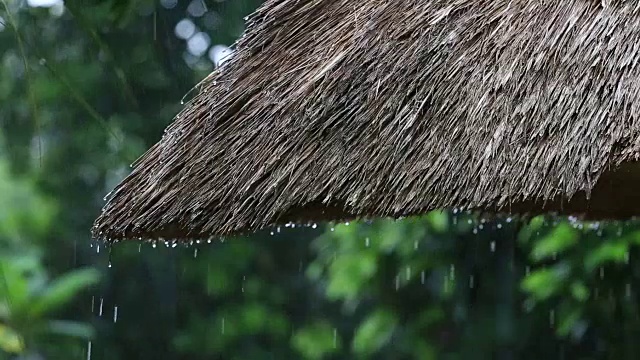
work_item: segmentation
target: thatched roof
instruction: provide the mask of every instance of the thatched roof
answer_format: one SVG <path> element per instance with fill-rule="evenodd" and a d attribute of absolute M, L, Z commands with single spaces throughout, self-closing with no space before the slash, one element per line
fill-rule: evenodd
<path fill-rule="evenodd" d="M 95 237 L 116 240 L 124 238 L 183 239 L 250 231 L 281 223 L 362 217 L 405 216 L 439 208 L 458 207 L 511 212 L 555 211 L 618 218 L 640 214 L 640 171 L 635 163 L 640 153 L 640 2 L 615 0 L 362 0 L 274 0 L 266 2 L 252 17 L 232 59 L 202 82 L 199 94 L 179 114 L 162 139 L 135 163 L 133 171 L 115 190 L 93 228 Z"/>

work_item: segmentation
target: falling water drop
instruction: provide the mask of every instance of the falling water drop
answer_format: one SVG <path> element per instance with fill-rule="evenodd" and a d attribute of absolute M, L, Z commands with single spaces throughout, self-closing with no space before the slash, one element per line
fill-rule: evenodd
<path fill-rule="evenodd" d="M 100 244 L 97 245 L 97 249 L 96 253 L 100 253 Z"/>
<path fill-rule="evenodd" d="M 398 291 L 400 287 L 400 278 L 401 277 L 397 276 L 395 278 L 395 290 Z"/>
<path fill-rule="evenodd" d="M 101 296 L 100 301 L 99 310 L 98 314 L 101 318 L 103 311 L 103 304 L 104 300 Z"/>
<path fill-rule="evenodd" d="M 370 246 L 370 239 L 371 238 L 367 237 L 365 239 L 365 246 L 368 247 Z"/>
<path fill-rule="evenodd" d="M 117 322 L 118 312 L 118 306 L 114 306 L 113 321 L 115 323 Z"/>
<path fill-rule="evenodd" d="M 452 264 L 450 266 L 450 278 L 453 282 L 455 279 L 455 266 L 456 265 Z"/>
<path fill-rule="evenodd" d="M 469 286 L 470 288 L 474 288 L 474 277 L 475 276 L 471 275 L 469 277 Z"/>
<path fill-rule="evenodd" d="M 406 277 L 407 281 L 409 281 L 411 277 L 411 267 L 409 266 L 407 266 L 406 271 Z"/>
<path fill-rule="evenodd" d="M 142 244 L 140 243 L 138 246 L 138 253 L 142 252 L 141 251 L 141 248 Z"/>
<path fill-rule="evenodd" d="M 424 284 L 425 282 L 425 273 L 423 270 L 421 273 L 421 284 Z"/>
<path fill-rule="evenodd" d="M 225 318 L 223 317 L 221 321 L 221 332 L 224 336 L 225 330 Z"/>
<path fill-rule="evenodd" d="M 196 258 L 198 254 L 198 249 L 196 248 L 195 247 L 193 257 Z"/>
<path fill-rule="evenodd" d="M 241 292 L 243 293 L 245 292 L 245 288 L 244 285 L 245 287 L 246 276 L 243 276 L 242 284 L 241 288 Z"/>
<path fill-rule="evenodd" d="M 87 350 L 87 354 L 86 358 L 87 360 L 91 360 L 92 350 L 92 341 L 88 341 Z"/>
<path fill-rule="evenodd" d="M 334 328 L 333 335 L 333 343 L 334 349 L 337 348 L 337 330 L 338 329 Z"/>
<path fill-rule="evenodd" d="M 414 250 L 417 250 L 418 248 L 419 243 L 418 240 L 415 240 L 414 243 Z"/>
<path fill-rule="evenodd" d="M 551 326 L 553 327 L 555 323 L 555 312 L 554 310 L 550 310 L 549 319 L 550 323 L 550 327 Z"/>
<path fill-rule="evenodd" d="M 490 246 L 491 252 L 495 252 L 496 248 L 496 243 L 495 241 L 491 241 Z"/>
<path fill-rule="evenodd" d="M 91 305 L 91 313 L 95 312 L 94 311 L 95 305 L 95 296 L 92 296 Z"/>

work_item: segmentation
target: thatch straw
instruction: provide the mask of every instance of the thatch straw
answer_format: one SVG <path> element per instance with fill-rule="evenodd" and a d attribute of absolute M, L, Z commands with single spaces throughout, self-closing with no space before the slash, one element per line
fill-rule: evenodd
<path fill-rule="evenodd" d="M 640 214 L 639 175 L 633 164 L 640 151 L 640 1 L 575 0 L 551 1 L 515 0 L 269 0 L 252 17 L 232 59 L 203 82 L 196 98 L 179 114 L 162 139 L 137 162 L 132 173 L 115 190 L 93 230 L 95 237 L 116 240 L 126 238 L 186 238 L 215 236 L 255 230 L 279 223 L 360 217 L 405 216 L 439 208 L 458 207 L 511 212 L 555 211 L 617 218 Z M 633 177 L 614 172 L 598 183 L 602 174 L 627 162 Z"/>

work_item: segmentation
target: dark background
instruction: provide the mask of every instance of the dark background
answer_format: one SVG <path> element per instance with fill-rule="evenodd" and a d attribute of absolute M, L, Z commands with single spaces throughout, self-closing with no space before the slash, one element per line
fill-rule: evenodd
<path fill-rule="evenodd" d="M 416 218 L 299 228 L 270 229 L 254 236 L 188 247 L 169 248 L 131 242 L 107 248 L 90 240 L 89 228 L 102 207 L 104 196 L 130 171 L 129 164 L 158 140 L 194 85 L 212 71 L 228 46 L 243 33 L 243 18 L 259 5 L 257 0 L 115 1 L 0 0 L 0 359 L 508 359 L 634 359 L 640 356 L 638 302 L 640 272 L 637 257 L 640 234 L 637 222 L 582 223 L 563 218 L 539 217 L 525 224 L 517 219 L 487 220 L 467 213 L 435 212 Z"/>

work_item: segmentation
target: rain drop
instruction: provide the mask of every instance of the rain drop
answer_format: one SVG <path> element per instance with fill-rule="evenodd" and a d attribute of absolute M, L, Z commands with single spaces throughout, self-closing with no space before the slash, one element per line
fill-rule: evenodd
<path fill-rule="evenodd" d="M 337 348 L 337 330 L 338 329 L 334 328 L 333 335 L 333 343 L 334 349 Z"/>
<path fill-rule="evenodd" d="M 554 310 L 550 310 L 549 318 L 550 322 L 550 325 L 553 326 L 554 326 L 555 322 L 555 312 Z"/>
<path fill-rule="evenodd" d="M 103 305 L 104 299 L 102 298 L 100 298 L 100 302 L 98 316 L 102 316 L 103 310 Z"/>
<path fill-rule="evenodd" d="M 92 350 L 92 341 L 88 341 L 87 350 L 87 354 L 86 358 L 87 360 L 91 360 Z"/>
<path fill-rule="evenodd" d="M 225 332 L 225 318 L 223 317 L 221 321 L 221 333 L 224 334 Z"/>
<path fill-rule="evenodd" d="M 474 277 L 475 276 L 471 275 L 469 277 L 469 286 L 470 288 L 474 288 Z"/>
<path fill-rule="evenodd" d="M 490 246 L 491 252 L 495 252 L 496 248 L 496 244 L 495 241 L 491 241 Z"/>
<path fill-rule="evenodd" d="M 198 249 L 196 248 L 195 247 L 193 257 L 196 258 L 198 254 Z"/>
<path fill-rule="evenodd" d="M 117 322 L 118 312 L 118 306 L 114 306 L 113 321 L 115 323 Z"/>
<path fill-rule="evenodd" d="M 411 267 L 409 266 L 407 266 L 406 271 L 406 275 L 407 281 L 409 281 L 411 277 Z"/>
<path fill-rule="evenodd" d="M 425 282 L 425 273 L 423 270 L 421 273 L 421 284 L 424 284 Z"/>
<path fill-rule="evenodd" d="M 397 276 L 395 278 L 395 290 L 398 291 L 400 287 L 400 278 L 401 277 Z"/>
<path fill-rule="evenodd" d="M 365 246 L 368 247 L 370 246 L 370 239 L 371 238 L 367 237 L 365 239 Z"/>

